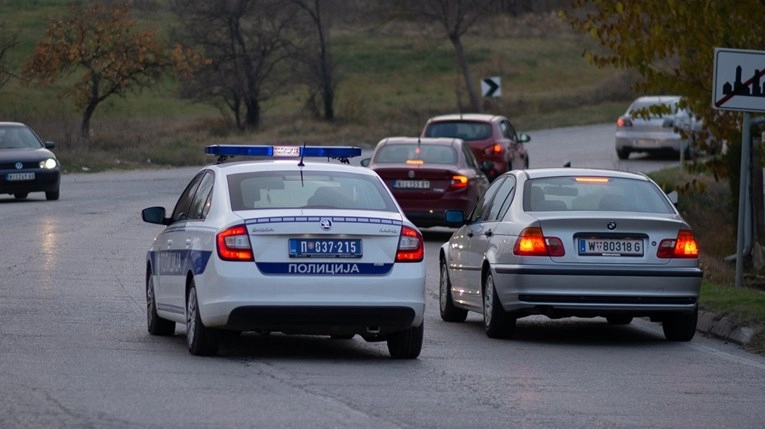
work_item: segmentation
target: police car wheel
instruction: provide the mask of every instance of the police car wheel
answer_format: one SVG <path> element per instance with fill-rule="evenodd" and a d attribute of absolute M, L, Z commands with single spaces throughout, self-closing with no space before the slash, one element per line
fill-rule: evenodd
<path fill-rule="evenodd" d="M 202 322 L 200 316 L 195 285 L 192 279 L 187 296 L 186 325 L 187 331 L 186 335 L 188 350 L 192 355 L 203 356 L 207 356 L 216 355 L 220 339 L 220 334 L 217 330 L 205 327 Z"/>
<path fill-rule="evenodd" d="M 156 300 L 154 290 L 153 277 L 150 273 L 148 277 L 146 290 L 147 310 L 147 321 L 148 331 L 151 335 L 164 336 L 174 335 L 175 330 L 175 322 L 159 317 L 156 310 Z"/>
<path fill-rule="evenodd" d="M 421 351 L 422 347 L 424 332 L 424 322 L 417 326 L 391 335 L 387 340 L 387 344 L 389 352 L 392 358 L 397 359 L 414 359 L 418 357 Z"/>

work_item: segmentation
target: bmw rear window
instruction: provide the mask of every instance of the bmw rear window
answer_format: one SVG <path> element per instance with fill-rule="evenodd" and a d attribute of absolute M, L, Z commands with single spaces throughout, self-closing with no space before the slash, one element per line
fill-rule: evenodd
<path fill-rule="evenodd" d="M 590 211 L 594 212 L 613 211 L 621 211 L 645 213 L 674 214 L 675 210 L 667 199 L 662 190 L 652 183 L 647 181 L 612 177 L 568 177 L 559 177 L 540 178 L 527 181 L 524 186 L 524 211 Z"/>
<path fill-rule="evenodd" d="M 253 172 L 232 174 L 227 177 L 232 210 L 276 209 L 325 208 L 398 212 L 398 208 L 382 182 L 370 176 L 339 172 L 327 173 L 295 170 L 297 171 L 261 172 Z"/>

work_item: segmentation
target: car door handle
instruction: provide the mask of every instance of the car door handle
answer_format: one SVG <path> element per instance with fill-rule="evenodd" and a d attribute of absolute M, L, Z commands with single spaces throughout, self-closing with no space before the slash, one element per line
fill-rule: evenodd
<path fill-rule="evenodd" d="M 492 236 L 492 230 L 488 229 L 490 230 L 488 230 L 483 234 L 488 237 Z"/>
<path fill-rule="evenodd" d="M 192 240 L 189 238 L 188 237 L 185 241 L 186 248 L 190 247 Z"/>
<path fill-rule="evenodd" d="M 167 246 L 170 247 L 172 246 L 173 242 L 172 240 L 167 240 Z"/>
<path fill-rule="evenodd" d="M 472 231 L 469 231 L 467 234 L 468 237 L 473 237 L 474 235 Z"/>

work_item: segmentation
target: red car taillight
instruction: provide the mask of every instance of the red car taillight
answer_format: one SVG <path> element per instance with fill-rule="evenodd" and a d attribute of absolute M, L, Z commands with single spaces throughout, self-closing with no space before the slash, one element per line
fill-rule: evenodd
<path fill-rule="evenodd" d="M 451 190 L 462 189 L 467 187 L 469 182 L 469 181 L 468 177 L 460 175 L 454 175 L 452 178 L 449 188 Z"/>
<path fill-rule="evenodd" d="M 237 225 L 219 232 L 216 236 L 217 251 L 219 256 L 222 260 L 235 261 L 253 261 L 254 259 L 250 242 L 245 225 Z"/>
<path fill-rule="evenodd" d="M 410 227 L 404 226 L 401 231 L 398 247 L 395 259 L 396 262 L 421 262 L 424 258 L 424 241 L 422 235 L 416 230 Z"/>
<path fill-rule="evenodd" d="M 674 239 L 665 239 L 660 242 L 657 252 L 657 257 L 662 258 L 698 258 L 698 247 L 693 232 L 689 230 L 680 230 L 676 238 Z"/>
<path fill-rule="evenodd" d="M 535 227 L 531 227 L 522 230 L 514 246 L 514 254 L 520 256 L 551 256 L 559 257 L 565 255 L 565 250 L 561 240 L 556 237 L 545 237 L 541 228 Z"/>
<path fill-rule="evenodd" d="M 617 121 L 617 127 L 629 127 L 633 126 L 632 120 L 626 117 L 619 117 Z"/>
<path fill-rule="evenodd" d="M 503 146 L 500 144 L 495 144 L 485 148 L 484 150 L 484 154 L 494 156 L 502 154 L 504 150 Z"/>

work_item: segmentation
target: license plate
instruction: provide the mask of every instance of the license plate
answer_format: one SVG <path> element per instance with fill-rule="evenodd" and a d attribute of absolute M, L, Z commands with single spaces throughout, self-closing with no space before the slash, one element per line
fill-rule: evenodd
<path fill-rule="evenodd" d="M 401 189 L 430 189 L 430 182 L 427 180 L 396 180 L 393 184 L 394 188 Z"/>
<path fill-rule="evenodd" d="M 33 172 L 27 172 L 23 173 L 8 173 L 6 176 L 6 180 L 9 181 L 17 181 L 34 180 L 35 178 L 35 173 Z"/>
<path fill-rule="evenodd" d="M 579 255 L 604 256 L 643 256 L 643 239 L 615 239 L 583 238 L 579 240 Z"/>
<path fill-rule="evenodd" d="M 289 257 L 342 258 L 360 258 L 362 255 L 362 241 L 359 239 L 289 239 Z"/>
<path fill-rule="evenodd" d="M 635 146 L 642 147 L 656 147 L 660 144 L 657 140 L 645 139 L 639 139 L 638 141 L 637 139 Z"/>

